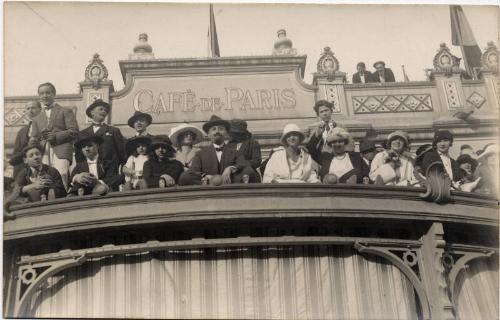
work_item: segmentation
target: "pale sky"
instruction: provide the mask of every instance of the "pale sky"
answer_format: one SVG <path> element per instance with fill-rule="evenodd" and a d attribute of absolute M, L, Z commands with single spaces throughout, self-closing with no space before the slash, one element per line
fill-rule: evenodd
<path fill-rule="evenodd" d="M 4 96 L 35 95 L 38 84 L 48 81 L 54 83 L 59 93 L 77 93 L 79 81 L 83 81 L 85 68 L 94 53 L 100 54 L 117 91 L 124 87 L 118 61 L 127 59 L 138 39 L 139 33 L 147 33 L 156 58 L 206 57 L 209 4 L 127 3 L 65 3 L 17 2 L 4 4 Z M 284 28 L 299 54 L 308 55 L 304 80 L 310 84 L 319 57 L 325 46 L 330 46 L 340 63 L 341 71 L 347 72 L 350 79 L 357 62 L 364 61 L 370 71 L 375 60 L 383 60 L 394 72 L 397 80 L 403 80 L 401 65 L 405 64 L 406 72 L 411 80 L 425 80 L 424 68 L 432 68 L 432 60 L 441 42 L 446 42 L 455 55 L 461 56 L 460 48 L 451 46 L 450 13 L 447 5 L 333 5 L 279 4 L 231 4 L 215 3 L 214 8 L 221 56 L 269 55 L 272 51 L 277 30 Z M 489 40 L 498 44 L 498 8 L 491 6 L 464 6 L 464 11 L 482 51 Z"/>

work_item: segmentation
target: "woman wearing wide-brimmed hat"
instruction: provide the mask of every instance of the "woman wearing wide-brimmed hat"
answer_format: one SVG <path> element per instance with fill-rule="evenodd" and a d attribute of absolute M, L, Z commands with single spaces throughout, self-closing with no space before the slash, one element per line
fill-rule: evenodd
<path fill-rule="evenodd" d="M 173 145 L 176 149 L 175 159 L 182 163 L 185 171 L 188 170 L 191 165 L 193 159 L 195 155 L 200 149 L 193 146 L 202 141 L 204 135 L 202 131 L 197 127 L 193 125 L 187 123 L 183 123 L 171 129 L 170 138 Z"/>
<path fill-rule="evenodd" d="M 407 150 L 410 144 L 409 136 L 405 131 L 397 130 L 388 135 L 386 145 L 388 149 L 376 155 L 371 163 L 370 174 L 370 179 L 374 181 L 377 184 L 392 185 L 407 186 L 419 184 L 414 175 L 414 167 L 410 158 L 406 150 Z"/>
<path fill-rule="evenodd" d="M 322 178 L 324 183 L 332 183 L 323 179 L 327 176 L 333 176 L 335 177 L 334 181 L 341 183 L 348 183 L 350 184 L 363 183 L 364 178 L 369 176 L 369 168 L 365 161 L 361 158 L 360 154 L 356 152 L 350 152 L 346 151 L 346 147 L 351 138 L 350 134 L 342 128 L 336 127 L 329 132 L 325 142 L 325 151 L 321 155 L 321 168 L 319 173 Z"/>
<path fill-rule="evenodd" d="M 305 138 L 304 134 L 296 124 L 287 124 L 284 129 L 281 138 L 281 142 L 284 147 L 275 151 L 268 162 L 264 174 L 263 183 L 319 183 L 320 181 L 317 174 L 318 170 L 318 166 L 311 156 L 305 149 L 300 147 Z"/>

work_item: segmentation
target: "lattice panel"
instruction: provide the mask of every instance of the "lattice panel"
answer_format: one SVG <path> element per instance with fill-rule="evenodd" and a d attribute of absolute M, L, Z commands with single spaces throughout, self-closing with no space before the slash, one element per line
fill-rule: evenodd
<path fill-rule="evenodd" d="M 20 107 L 16 108 L 5 108 L 4 113 L 4 117 L 5 121 L 4 123 L 5 127 L 14 126 L 21 126 L 29 123 L 29 120 L 26 114 L 26 111 L 24 107 Z"/>
<path fill-rule="evenodd" d="M 454 110 L 461 107 L 461 103 L 457 87 L 455 82 L 451 81 L 447 81 L 443 83 L 448 107 L 448 110 Z"/>
<path fill-rule="evenodd" d="M 433 111 L 432 101 L 430 94 L 421 94 L 419 95 L 382 95 L 360 96 L 356 96 L 352 97 L 355 114 L 380 113 L 390 113 L 413 112 L 428 112 Z"/>
<path fill-rule="evenodd" d="M 486 98 L 476 92 L 473 92 L 466 100 L 468 106 L 472 106 L 478 109 L 482 107 L 482 105 L 486 102 Z"/>
<path fill-rule="evenodd" d="M 335 113 L 341 113 L 340 102 L 337 86 L 325 86 L 325 90 L 327 101 L 332 102 L 334 105 L 332 112 Z"/>

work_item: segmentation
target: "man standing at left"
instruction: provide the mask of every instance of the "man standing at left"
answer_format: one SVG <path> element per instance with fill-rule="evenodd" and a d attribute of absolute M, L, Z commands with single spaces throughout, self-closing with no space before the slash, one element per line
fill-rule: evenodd
<path fill-rule="evenodd" d="M 78 126 L 75 115 L 71 109 L 60 106 L 55 101 L 56 90 L 53 84 L 47 82 L 38 86 L 38 93 L 43 111 L 33 118 L 32 127 L 31 138 L 39 141 L 44 151 L 43 163 L 53 167 L 58 170 L 60 174 L 65 187 L 67 188 L 68 182 L 69 169 L 73 155 L 73 142 L 78 134 Z"/>
<path fill-rule="evenodd" d="M 41 112 L 41 103 L 38 101 L 28 101 L 25 107 L 27 116 L 30 121 L 27 125 L 21 128 L 18 132 L 15 140 L 13 153 L 9 163 L 14 167 L 13 178 L 15 178 L 25 165 L 23 161 L 23 150 L 28 144 L 32 130 L 32 122 L 35 117 Z"/>

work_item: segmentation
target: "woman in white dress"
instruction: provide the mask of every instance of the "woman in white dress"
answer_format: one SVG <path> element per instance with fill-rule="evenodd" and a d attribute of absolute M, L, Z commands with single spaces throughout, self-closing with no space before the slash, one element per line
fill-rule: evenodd
<path fill-rule="evenodd" d="M 369 175 L 371 180 L 375 181 L 375 184 L 406 186 L 416 186 L 418 182 L 414 175 L 414 167 L 407 151 L 409 147 L 409 136 L 405 131 L 397 130 L 388 135 L 387 144 L 388 150 L 386 150 L 377 154 L 372 161 Z"/>
<path fill-rule="evenodd" d="M 264 174 L 263 183 L 319 183 L 318 172 L 318 165 L 304 148 L 299 148 L 305 138 L 299 127 L 295 124 L 287 124 L 284 129 L 282 134 L 281 141 L 284 147 L 277 149 L 272 155 L 267 164 Z"/>

